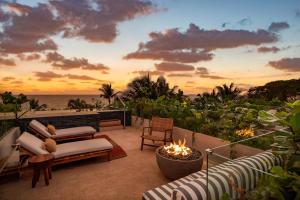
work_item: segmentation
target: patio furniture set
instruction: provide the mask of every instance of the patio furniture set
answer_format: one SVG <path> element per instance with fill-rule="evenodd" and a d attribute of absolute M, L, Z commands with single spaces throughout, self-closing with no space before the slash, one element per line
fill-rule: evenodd
<path fill-rule="evenodd" d="M 207 178 L 207 170 L 202 170 L 203 157 L 202 153 L 197 150 L 186 147 L 184 141 L 177 144 L 173 142 L 173 119 L 153 117 L 150 126 L 143 128 L 141 138 L 141 152 L 143 149 L 144 145 L 159 147 L 156 151 L 156 155 L 157 163 L 163 174 L 173 182 L 160 186 L 145 192 L 141 195 L 143 200 L 157 200 L 180 199 L 190 200 L 203 199 L 221 199 L 223 193 L 228 193 L 233 199 L 242 195 L 233 189 L 233 185 L 240 188 L 245 188 L 245 192 L 253 189 L 261 175 L 257 170 L 268 172 L 274 165 L 282 165 L 282 158 L 273 154 L 272 152 L 266 151 L 257 155 L 229 161 L 209 168 L 208 171 L 209 176 Z M 94 139 L 95 130 L 91 127 L 79 127 L 55 130 L 55 136 L 49 132 L 46 126 L 35 120 L 32 120 L 27 129 L 32 133 L 25 132 L 19 137 L 17 141 L 20 146 L 20 150 L 30 156 L 29 163 L 34 168 L 34 173 L 32 183 L 33 188 L 40 177 L 40 171 L 43 171 L 44 177 L 47 186 L 52 176 L 51 171 L 51 166 L 94 157 L 105 156 L 110 160 L 110 154 L 113 147 L 111 143 L 104 138 Z M 47 141 L 48 137 L 59 143 L 56 146 L 56 151 L 50 152 L 43 147 Z M 77 141 L 66 142 L 72 140 L 77 140 L 79 139 L 86 139 Z M 209 186 L 205 187 L 208 180 Z M 167 142 L 171 145 L 166 146 Z M 148 144 L 144 141 L 150 141 Z M 46 139 L 46 142 L 42 141 Z"/>

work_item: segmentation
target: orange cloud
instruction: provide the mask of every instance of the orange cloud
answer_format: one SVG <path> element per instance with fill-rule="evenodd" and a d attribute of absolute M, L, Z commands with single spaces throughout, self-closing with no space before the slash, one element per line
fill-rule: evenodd
<path fill-rule="evenodd" d="M 41 55 L 37 53 L 34 53 L 26 55 L 24 54 L 20 54 L 16 55 L 18 56 L 20 60 L 26 61 L 39 60 L 41 57 Z"/>
<path fill-rule="evenodd" d="M 160 60 L 174 62 L 193 63 L 201 61 L 207 61 L 212 60 L 213 56 L 213 54 L 206 51 L 177 51 L 159 51 L 143 50 L 139 50 L 137 51 L 129 54 L 124 57 L 124 59 L 143 59 Z"/>
<path fill-rule="evenodd" d="M 271 61 L 267 64 L 270 66 L 276 69 L 288 72 L 300 72 L 300 58 L 283 58 L 277 61 Z"/>
<path fill-rule="evenodd" d="M 219 76 L 210 74 L 207 68 L 203 67 L 198 67 L 196 70 L 195 74 L 197 75 L 201 75 L 199 76 L 203 78 L 216 79 L 228 79 L 225 77 Z"/>
<path fill-rule="evenodd" d="M 3 77 L 2 80 L 4 81 L 8 81 L 15 80 L 15 78 L 10 76 L 6 77 Z"/>
<path fill-rule="evenodd" d="M 185 64 L 169 62 L 161 62 L 163 63 L 155 64 L 156 69 L 159 71 L 169 72 L 176 71 L 192 71 L 194 70 L 194 66 Z"/>
<path fill-rule="evenodd" d="M 46 55 L 46 59 L 45 62 L 51 63 L 52 66 L 63 70 L 67 70 L 76 68 L 80 68 L 84 70 L 99 70 L 105 73 L 109 73 L 106 71 L 110 68 L 102 64 L 92 64 L 87 60 L 89 59 L 81 58 L 74 58 L 76 57 L 69 59 L 65 58 L 64 56 L 56 52 L 51 52 Z"/>
<path fill-rule="evenodd" d="M 194 75 L 192 74 L 182 74 L 176 73 L 175 73 L 168 74 L 168 77 L 191 77 Z"/>
<path fill-rule="evenodd" d="M 1 58 L 0 56 L 0 65 L 12 66 L 16 66 L 16 64 L 14 60 L 10 58 Z"/>
<path fill-rule="evenodd" d="M 281 50 L 281 49 L 274 46 L 272 47 L 266 47 L 262 46 L 264 47 L 260 47 L 256 50 L 260 53 L 265 53 L 269 52 L 276 53 Z"/>

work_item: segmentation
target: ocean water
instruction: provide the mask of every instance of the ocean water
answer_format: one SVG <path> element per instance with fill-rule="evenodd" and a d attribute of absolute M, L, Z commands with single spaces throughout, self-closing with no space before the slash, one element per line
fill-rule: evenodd
<path fill-rule="evenodd" d="M 99 95 L 26 95 L 30 98 L 33 98 L 39 100 L 39 104 L 41 105 L 43 104 L 47 104 L 48 109 L 63 109 L 67 108 L 68 101 L 71 99 L 79 98 L 86 101 L 87 103 L 91 104 L 95 102 L 96 100 L 100 100 L 105 103 L 107 102 L 102 98 L 99 97 Z"/>

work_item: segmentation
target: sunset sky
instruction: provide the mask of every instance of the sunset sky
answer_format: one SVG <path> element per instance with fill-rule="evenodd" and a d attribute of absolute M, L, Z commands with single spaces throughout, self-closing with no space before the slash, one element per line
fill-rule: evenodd
<path fill-rule="evenodd" d="M 261 85 L 274 80 L 300 78 L 300 0 L 253 0 L 249 1 L 231 0 L 83 0 L 58 0 L 46 1 L 28 0 L 8 1 L 0 0 L 0 92 L 11 91 L 15 93 L 36 94 L 97 94 L 102 83 L 111 82 L 115 90 L 123 90 L 128 82 L 138 75 L 150 73 L 154 79 L 163 74 L 172 85 L 178 85 L 186 94 L 199 93 L 209 90 L 220 84 L 233 82 L 239 86 L 246 89 L 253 86 Z"/>

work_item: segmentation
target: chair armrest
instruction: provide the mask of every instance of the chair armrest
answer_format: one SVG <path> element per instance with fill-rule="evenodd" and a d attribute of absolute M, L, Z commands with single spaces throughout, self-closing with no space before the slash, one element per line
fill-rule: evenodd
<path fill-rule="evenodd" d="M 146 129 L 151 130 L 153 128 L 151 127 L 143 127 L 142 135 L 143 137 Z"/>
<path fill-rule="evenodd" d="M 165 129 L 164 132 L 165 133 L 164 137 L 165 141 L 167 137 L 167 133 L 170 133 L 170 137 L 172 138 L 172 129 Z"/>

